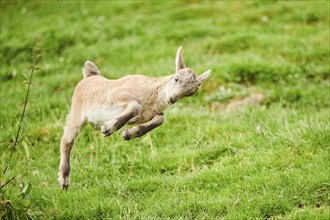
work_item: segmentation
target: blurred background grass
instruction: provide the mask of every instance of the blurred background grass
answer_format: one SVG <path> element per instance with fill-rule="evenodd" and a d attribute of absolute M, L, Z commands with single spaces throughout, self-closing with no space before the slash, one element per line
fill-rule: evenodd
<path fill-rule="evenodd" d="M 1 85 L 0 91 L 1 105 L 0 119 L 1 145 L 1 167 L 5 167 L 10 151 L 10 145 L 17 128 L 16 124 L 21 113 L 26 86 L 23 82 L 30 62 L 31 47 L 37 34 L 42 36 L 43 57 L 39 65 L 42 69 L 35 74 L 21 142 L 25 147 L 19 147 L 14 155 L 14 165 L 8 174 L 1 176 L 2 184 L 16 173 L 21 174 L 21 181 L 29 182 L 33 187 L 29 196 L 31 203 L 20 211 L 20 204 L 12 206 L 11 217 L 60 218 L 212 218 L 225 217 L 231 219 L 246 218 L 327 218 L 329 214 L 329 95 L 329 60 L 329 1 L 188 1 L 143 1 L 62 1 L 1 1 L 1 30 L 0 37 L 1 65 L 0 69 Z M 75 86 L 82 78 L 81 69 L 84 61 L 90 60 L 96 63 L 104 76 L 113 79 L 129 74 L 143 74 L 151 76 L 161 76 L 175 73 L 174 59 L 178 46 L 183 46 L 186 65 L 199 73 L 212 68 L 212 75 L 197 95 L 181 101 L 167 111 L 165 124 L 145 137 L 125 144 L 117 135 L 105 140 L 88 126 L 78 140 L 73 153 L 72 187 L 66 195 L 60 191 L 56 183 L 60 139 L 65 116 L 69 109 L 71 96 Z M 13 202 L 19 192 L 14 183 L 1 193 L 3 200 L 7 199 Z"/>

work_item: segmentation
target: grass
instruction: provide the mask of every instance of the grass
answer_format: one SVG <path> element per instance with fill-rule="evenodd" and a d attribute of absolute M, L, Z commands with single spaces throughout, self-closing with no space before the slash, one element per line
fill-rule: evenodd
<path fill-rule="evenodd" d="M 239 2 L 216 1 L 120 2 L 17 2 L 1 1 L 1 72 L 1 101 L 0 124 L 1 170 L 6 166 L 22 109 L 26 86 L 23 82 L 28 71 L 30 48 L 36 36 L 42 34 L 43 57 L 40 63 L 42 70 L 35 73 L 30 93 L 30 99 L 19 145 L 13 155 L 12 165 L 6 174 L 1 173 L 1 185 L 16 175 L 16 179 L 1 189 L 0 215 L 4 218 L 29 219 L 252 219 L 328 219 L 330 215 L 329 145 L 330 141 L 329 108 L 330 92 L 329 1 L 287 2 L 257 1 Z M 59 143 L 74 86 L 82 79 L 81 69 L 85 60 L 95 61 L 103 74 L 109 78 L 118 78 L 126 74 L 139 73 L 154 76 L 173 74 L 176 48 L 183 45 L 185 63 L 200 73 L 211 68 L 212 75 L 197 95 L 183 100 L 167 110 L 165 124 L 141 138 L 127 142 L 122 141 L 118 132 L 106 139 L 88 125 L 77 140 L 72 155 L 71 185 L 67 193 L 61 190 L 56 180 L 59 158 Z M 263 99 L 256 105 L 241 105 L 230 110 L 227 106 L 234 102 L 240 103 L 255 93 L 262 94 Z"/>

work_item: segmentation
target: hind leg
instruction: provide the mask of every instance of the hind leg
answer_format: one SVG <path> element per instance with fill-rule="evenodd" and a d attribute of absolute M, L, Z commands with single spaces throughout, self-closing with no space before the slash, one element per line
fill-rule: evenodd
<path fill-rule="evenodd" d="M 75 117 L 70 113 L 67 118 L 66 125 L 64 128 L 64 133 L 61 139 L 60 149 L 61 151 L 60 162 L 59 171 L 58 176 L 59 174 L 59 182 L 62 188 L 66 190 L 68 190 L 67 189 L 69 185 L 70 163 L 70 155 L 74 142 L 75 139 L 80 132 L 84 125 L 84 122 L 79 119 Z"/>

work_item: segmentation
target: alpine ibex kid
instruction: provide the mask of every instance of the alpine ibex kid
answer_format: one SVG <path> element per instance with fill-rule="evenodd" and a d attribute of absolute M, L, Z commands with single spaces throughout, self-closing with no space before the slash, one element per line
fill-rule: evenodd
<path fill-rule="evenodd" d="M 87 122 L 101 129 L 104 136 L 108 136 L 120 129 L 126 124 L 137 124 L 134 127 L 124 130 L 121 135 L 124 140 L 130 140 L 141 136 L 164 123 L 164 116 L 163 111 L 168 107 L 183 97 L 190 96 L 197 92 L 203 81 L 207 79 L 210 75 L 211 71 L 209 70 L 198 76 L 191 68 L 186 68 L 182 55 L 182 48 L 180 47 L 177 52 L 175 61 L 176 65 L 176 70 L 175 74 L 168 76 L 155 78 L 142 75 L 129 75 L 116 80 L 109 80 L 100 75 L 98 68 L 91 61 L 86 61 L 83 70 L 84 79 L 79 82 L 74 91 L 71 109 L 67 117 L 63 135 L 61 141 L 61 153 L 59 171 L 59 182 L 63 189 L 67 189 L 69 185 L 70 161 L 70 153 L 75 139 Z"/>

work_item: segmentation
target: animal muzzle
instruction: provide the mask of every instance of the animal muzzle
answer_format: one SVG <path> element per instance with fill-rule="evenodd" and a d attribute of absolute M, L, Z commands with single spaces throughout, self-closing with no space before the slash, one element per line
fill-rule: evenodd
<path fill-rule="evenodd" d="M 173 104 L 177 101 L 177 100 L 178 99 L 170 98 L 168 102 L 168 103 L 172 105 Z"/>

